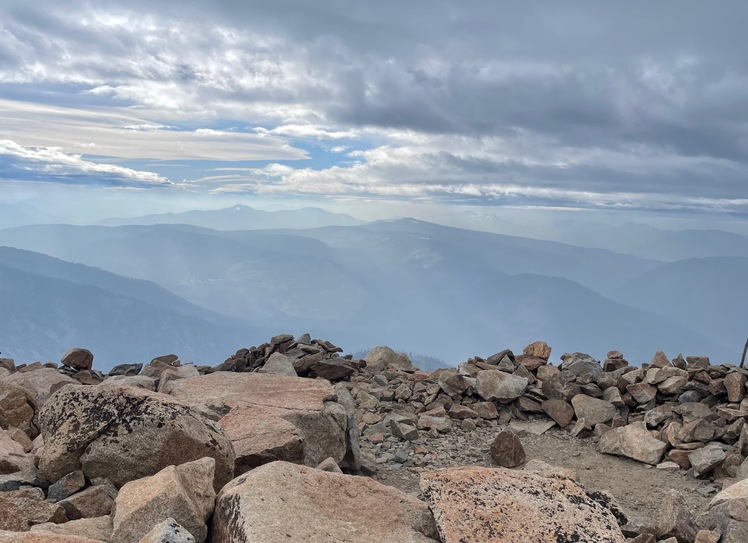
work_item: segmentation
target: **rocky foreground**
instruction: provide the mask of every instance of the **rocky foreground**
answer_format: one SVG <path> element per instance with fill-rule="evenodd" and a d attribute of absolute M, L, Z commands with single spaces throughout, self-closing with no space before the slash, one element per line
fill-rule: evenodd
<path fill-rule="evenodd" d="M 517 356 L 507 350 L 435 372 L 420 372 L 405 355 L 378 346 L 361 361 L 338 355 L 342 350 L 325 341 L 282 335 L 261 346 L 241 350 L 217 367 L 182 364 L 174 354 L 153 359 L 149 364 L 118 365 L 106 376 L 93 368 L 93 355 L 84 349 L 72 349 L 57 363 L 17 366 L 11 359 L 0 359 L 0 542 L 118 543 L 247 542 L 468 542 L 745 543 L 748 539 L 748 404 L 745 371 L 730 365 L 711 365 L 706 357 L 669 358 L 658 352 L 650 364 L 632 368 L 619 352 L 611 352 L 603 364 L 582 353 L 565 354 L 558 368 L 548 362 L 551 350 L 544 342 L 533 343 Z M 609 472 L 608 477 L 626 477 L 650 466 L 651 478 L 680 489 L 687 480 L 709 501 L 701 515 L 688 495 L 663 488 L 658 506 L 633 517 L 608 494 L 581 486 L 579 473 L 526 455 L 540 436 L 554 436 L 560 451 L 566 439 L 580 442 L 630 468 Z"/>

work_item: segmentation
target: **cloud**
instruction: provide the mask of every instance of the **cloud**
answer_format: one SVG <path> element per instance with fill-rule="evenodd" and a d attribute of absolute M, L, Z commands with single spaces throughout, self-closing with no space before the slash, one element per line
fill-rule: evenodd
<path fill-rule="evenodd" d="M 58 148 L 34 148 L 21 146 L 12 140 L 0 140 L 0 163 L 5 177 L 17 180 L 47 181 L 77 184 L 98 184 L 137 188 L 154 187 L 165 187 L 174 185 L 171 181 L 153 172 L 139 171 L 116 165 L 98 163 L 83 159 L 80 155 L 67 154 Z"/>
<path fill-rule="evenodd" d="M 125 159 L 245 161 L 250 160 L 295 160 L 307 158 L 307 152 L 289 145 L 285 139 L 270 135 L 265 138 L 253 133 L 195 128 L 180 129 L 160 123 L 152 122 L 137 116 L 137 112 L 113 108 L 74 108 L 4 99 L 0 98 L 0 124 L 3 128 L 2 134 L 13 136 L 14 140 L 29 146 L 57 147 L 69 152 L 76 152 L 77 142 L 95 145 L 96 155 Z"/>
<path fill-rule="evenodd" d="M 696 3 L 585 4 L 472 2 L 463 6 L 440 0 L 364 3 L 323 0 L 305 6 L 285 0 L 270 3 L 185 0 L 110 2 L 98 5 L 72 0 L 63 4 L 45 1 L 9 5 L 0 24 L 0 98 L 0 122 L 4 135 L 27 147 L 61 148 L 66 154 L 92 143 L 98 159 L 238 162 L 259 161 L 260 166 L 223 182 L 201 171 L 187 177 L 195 188 L 203 178 L 206 189 L 288 194 L 372 195 L 497 203 L 520 197 L 544 206 L 562 205 L 668 207 L 741 208 L 748 169 L 748 67 L 744 57 L 745 2 L 725 1 L 719 9 Z M 282 163 L 293 171 L 270 174 L 265 165 Z"/>

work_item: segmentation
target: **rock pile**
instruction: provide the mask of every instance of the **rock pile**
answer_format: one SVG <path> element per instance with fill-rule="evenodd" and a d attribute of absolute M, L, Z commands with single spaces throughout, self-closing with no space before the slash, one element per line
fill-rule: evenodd
<path fill-rule="evenodd" d="M 105 376 L 93 368 L 93 353 L 75 348 L 64 355 L 60 365 L 39 363 L 17 367 L 10 359 L 0 359 L 0 541 L 99 542 L 163 543 L 167 542 L 384 541 L 498 541 L 627 541 L 619 525 L 627 523 L 605 495 L 585 492 L 565 470 L 530 462 L 525 472 L 474 467 L 433 472 L 431 459 L 442 452 L 424 449 L 424 436 L 435 440 L 459 427 L 462 433 L 497 428 L 488 454 L 498 466 L 519 467 L 527 460 L 520 436 L 542 433 L 557 425 L 577 437 L 595 439 L 599 451 L 713 480 L 718 491 L 705 518 L 694 522 L 676 494 L 664 504 L 654 533 L 626 529 L 633 542 L 731 542 L 748 540 L 748 443 L 746 373 L 731 365 L 712 365 L 703 357 L 669 359 L 659 352 L 649 364 L 632 368 L 619 352 L 611 351 L 602 363 L 582 353 L 565 354 L 559 367 L 548 363 L 552 349 L 542 341 L 531 344 L 519 356 L 506 349 L 487 358 L 474 357 L 455 368 L 422 372 L 403 354 L 379 346 L 360 360 L 340 355 L 343 350 L 326 341 L 280 334 L 261 346 L 240 350 L 216 368 L 181 363 L 176 355 L 159 356 L 147 364 L 121 364 Z M 422 499 L 356 474 L 375 475 L 381 465 L 403 466 L 421 472 Z"/>

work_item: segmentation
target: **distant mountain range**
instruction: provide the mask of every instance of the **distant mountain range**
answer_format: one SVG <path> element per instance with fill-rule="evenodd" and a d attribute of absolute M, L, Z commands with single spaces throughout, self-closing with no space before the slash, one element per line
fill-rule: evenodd
<path fill-rule="evenodd" d="M 506 219 L 493 215 L 468 212 L 443 218 L 444 223 L 464 228 L 499 233 L 512 233 L 537 239 L 545 239 L 585 247 L 598 248 L 658 261 L 673 261 L 694 258 L 729 256 L 748 257 L 748 236 L 720 230 L 702 230 L 690 229 L 672 230 L 659 228 L 646 224 L 632 222 L 616 225 L 590 221 L 569 220 L 545 221 L 528 221 L 524 222 Z"/>
<path fill-rule="evenodd" d="M 250 230 L 292 228 L 297 229 L 314 228 L 333 225 L 348 226 L 363 224 L 363 222 L 347 214 L 334 213 L 318 208 L 304 208 L 296 210 L 265 211 L 252 208 L 245 205 L 236 205 L 229 208 L 214 210 L 196 210 L 180 213 L 173 213 L 155 214 L 132 218 L 113 218 L 102 221 L 98 224 L 109 226 L 138 225 L 173 224 L 184 224 L 219 230 Z"/>
<path fill-rule="evenodd" d="M 714 300 L 747 299 L 748 288 L 738 281 L 714 280 L 712 272 L 686 274 L 679 288 L 669 288 L 667 263 L 561 243 L 458 229 L 407 219 L 358 225 L 296 230 L 219 231 L 188 225 L 124 226 L 120 227 L 47 225 L 0 230 L 0 245 L 18 247 L 154 283 L 170 292 L 129 297 L 145 304 L 163 298 L 161 306 L 179 315 L 208 323 L 196 337 L 222 339 L 193 341 L 187 350 L 197 353 L 195 343 L 206 345 L 211 362 L 219 362 L 236 349 L 257 343 L 278 332 L 309 332 L 352 351 L 382 344 L 456 363 L 473 355 L 489 355 L 503 348 L 521 349 L 524 345 L 540 338 L 554 346 L 554 355 L 580 350 L 602 358 L 609 349 L 620 349 L 635 363 L 643 362 L 661 349 L 671 354 L 707 354 L 719 361 L 736 361 L 744 338 L 740 328 L 748 319 L 748 306 L 737 304 L 722 307 L 719 320 L 710 312 L 694 310 L 694 300 L 687 318 L 673 308 L 688 305 L 689 296 L 710 286 Z M 210 326 L 223 327 L 222 320 L 241 323 L 247 333 L 227 338 Z M 104 288 L 101 278 L 90 278 L 81 272 L 75 276 L 90 288 Z M 724 261 L 721 265 L 731 270 L 735 263 Z M 720 262 L 710 265 L 718 271 Z"/>
<path fill-rule="evenodd" d="M 222 361 L 215 358 L 218 353 L 225 352 L 227 345 L 246 343 L 259 334 L 229 319 L 193 305 L 154 284 L 145 281 L 126 278 L 94 268 L 65 262 L 41 254 L 0 246 L 0 350 L 7 356 L 15 357 L 19 362 L 59 360 L 68 347 L 83 346 L 95 352 L 97 368 L 105 370 L 118 363 L 147 361 L 159 353 L 178 352 L 184 361 L 211 364 Z"/>

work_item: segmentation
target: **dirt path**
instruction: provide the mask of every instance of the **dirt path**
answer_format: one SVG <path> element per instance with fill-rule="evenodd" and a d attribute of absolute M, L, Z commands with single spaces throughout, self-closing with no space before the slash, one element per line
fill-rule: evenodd
<path fill-rule="evenodd" d="M 573 470 L 577 473 L 578 481 L 590 491 L 603 490 L 615 497 L 618 504 L 635 524 L 650 525 L 656 518 L 663 497 L 668 490 L 675 489 L 683 494 L 694 515 L 698 515 L 705 511 L 709 498 L 706 486 L 709 482 L 697 480 L 680 471 L 663 471 L 628 459 L 600 454 L 591 439 L 577 439 L 558 429 L 553 429 L 540 436 L 521 436 L 528 460 L 538 459 L 553 465 Z M 404 465 L 387 459 L 390 455 L 403 446 L 403 442 L 389 439 L 380 445 L 373 445 L 364 438 L 362 445 L 370 448 L 381 461 L 376 478 L 382 482 L 415 495 L 419 494 L 419 472 L 440 468 L 470 465 L 494 466 L 487 451 L 497 432 L 497 427 L 487 427 L 468 432 L 458 429 L 437 438 L 423 438 L 410 445 L 411 456 Z M 414 466 L 416 459 L 422 459 L 423 467 Z"/>

